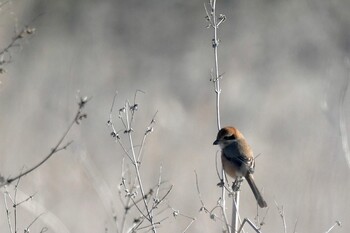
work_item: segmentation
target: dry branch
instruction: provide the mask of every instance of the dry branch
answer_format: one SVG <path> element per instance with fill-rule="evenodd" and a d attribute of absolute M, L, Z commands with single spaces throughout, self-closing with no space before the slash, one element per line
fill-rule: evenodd
<path fill-rule="evenodd" d="M 85 106 L 86 104 L 89 100 L 89 98 L 85 97 L 81 97 L 79 102 L 78 105 L 78 109 L 71 123 L 70 123 L 68 127 L 57 143 L 47 156 L 34 166 L 16 176 L 15 177 L 6 179 L 6 180 L 2 177 L 0 185 L 0 187 L 2 187 L 11 183 L 32 172 L 41 166 L 55 154 L 60 151 L 65 149 L 73 142 L 71 141 L 69 142 L 63 145 L 62 145 L 64 140 L 73 126 L 76 124 L 80 124 L 81 120 L 82 120 L 87 117 L 87 114 L 82 112 L 82 110 Z"/>
<path fill-rule="evenodd" d="M 122 150 L 127 159 L 122 161 L 122 179 L 120 187 L 124 190 L 126 202 L 123 199 L 121 190 L 118 193 L 124 208 L 124 212 L 117 232 L 123 233 L 124 231 L 126 220 L 130 209 L 134 207 L 139 214 L 139 217 L 135 218 L 131 227 L 128 228 L 127 232 L 136 232 L 137 230 L 146 229 L 155 232 L 163 220 L 156 221 L 155 219 L 159 213 L 156 211 L 164 201 L 171 191 L 173 186 L 170 186 L 164 194 L 160 196 L 160 188 L 163 183 L 162 178 L 162 167 L 160 167 L 159 177 L 157 184 L 146 192 L 144 187 L 143 180 L 140 170 L 142 163 L 144 149 L 148 135 L 153 132 L 153 126 L 155 123 L 156 112 L 144 132 L 140 145 L 135 146 L 133 124 L 135 120 L 135 115 L 139 108 L 139 105 L 136 101 L 137 93 L 145 93 L 139 90 L 135 92 L 133 104 L 126 100 L 121 108 L 119 108 L 117 118 L 121 121 L 122 129 L 117 129 L 114 123 L 114 117 L 113 112 L 118 92 L 115 93 L 109 115 L 108 125 L 111 129 L 111 135 Z M 131 179 L 131 175 L 128 177 L 125 176 L 124 165 L 125 162 L 131 165 L 131 169 L 127 169 L 135 177 L 132 183 Z"/>

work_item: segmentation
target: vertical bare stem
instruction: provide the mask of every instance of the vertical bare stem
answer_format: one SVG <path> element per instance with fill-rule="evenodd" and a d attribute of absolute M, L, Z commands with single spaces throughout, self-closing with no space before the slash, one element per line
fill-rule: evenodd
<path fill-rule="evenodd" d="M 207 19 L 212 27 L 214 31 L 214 37 L 212 41 L 212 45 L 214 52 L 214 71 L 212 74 L 212 80 L 214 84 L 214 89 L 216 96 L 216 107 L 217 129 L 219 130 L 221 129 L 220 114 L 220 96 L 221 92 L 220 83 L 221 76 L 219 71 L 218 52 L 219 41 L 218 36 L 218 29 L 220 24 L 226 20 L 225 16 L 220 14 L 220 17 L 217 17 L 216 12 L 216 0 L 210 0 L 209 2 L 211 9 L 210 14 L 205 6 L 205 8 L 207 15 Z M 227 230 L 227 232 L 231 232 L 228 222 L 227 218 L 226 209 L 226 193 L 225 188 L 223 185 L 221 196 L 221 202 L 222 212 Z M 232 223 L 236 223 L 238 222 L 238 215 L 235 213 L 238 213 L 238 209 L 233 207 L 232 218 Z M 239 198 L 239 192 L 235 193 L 233 202 L 236 203 Z M 236 233 L 237 227 L 236 229 L 236 224 L 234 224 L 232 231 Z M 224 181 L 225 173 L 222 169 L 222 179 Z M 235 207 L 238 207 L 238 203 L 237 205 L 234 204 Z"/>
<path fill-rule="evenodd" d="M 17 194 L 18 186 L 20 181 L 20 177 L 17 181 L 16 185 L 15 186 L 14 196 L 13 200 L 14 216 L 14 227 L 15 233 L 17 233 Z"/>
<path fill-rule="evenodd" d="M 285 217 L 284 208 L 283 206 L 279 206 L 277 202 L 275 200 L 275 204 L 279 213 L 280 216 L 283 223 L 283 225 L 284 233 L 287 233 L 287 227 Z"/>
<path fill-rule="evenodd" d="M 13 229 L 11 223 L 11 214 L 8 207 L 7 200 L 7 196 L 8 194 L 7 189 L 4 193 L 4 200 L 6 211 L 7 219 L 10 232 L 11 233 L 13 233 Z"/>
<path fill-rule="evenodd" d="M 221 92 L 220 85 L 220 77 L 219 73 L 218 56 L 218 47 L 219 43 L 218 34 L 218 27 L 216 15 L 216 0 L 213 0 L 211 7 L 212 9 L 212 17 L 214 32 L 214 37 L 212 43 L 213 48 L 214 52 L 214 65 L 215 63 L 214 70 L 214 75 L 215 73 L 214 81 L 214 85 L 216 96 L 216 107 L 217 123 L 217 127 L 219 131 L 221 129 L 220 114 L 220 96 Z"/>
<path fill-rule="evenodd" d="M 239 219 L 238 209 L 239 211 L 240 194 L 239 196 L 240 192 L 238 191 L 234 192 L 233 193 L 233 198 L 232 213 L 231 226 L 233 230 L 233 232 L 236 232 L 238 228 L 239 221 L 238 217 Z"/>
<path fill-rule="evenodd" d="M 147 217 L 150 222 L 152 226 L 152 232 L 156 233 L 156 229 L 154 223 L 153 217 L 148 207 L 147 201 L 145 197 L 145 194 L 141 177 L 139 169 L 139 164 L 136 158 L 136 152 L 135 154 L 133 139 L 131 134 L 132 130 L 131 126 L 131 122 L 129 119 L 129 117 L 128 110 L 126 110 L 126 122 L 129 139 L 130 147 L 131 147 L 131 151 L 133 162 L 133 164 L 135 168 L 136 174 L 142 197 L 143 203 L 144 203 L 147 214 Z M 130 105 L 127 101 L 126 105 L 126 109 L 131 109 L 130 108 Z"/>
<path fill-rule="evenodd" d="M 223 185 L 222 190 L 221 203 L 221 207 L 224 220 L 227 232 L 230 233 L 231 231 L 230 227 L 229 226 L 227 217 L 226 208 L 226 196 L 225 185 Z M 222 168 L 222 178 L 223 176 L 222 180 L 224 180 L 225 174 L 225 172 Z M 232 217 L 233 219 L 233 216 Z"/>

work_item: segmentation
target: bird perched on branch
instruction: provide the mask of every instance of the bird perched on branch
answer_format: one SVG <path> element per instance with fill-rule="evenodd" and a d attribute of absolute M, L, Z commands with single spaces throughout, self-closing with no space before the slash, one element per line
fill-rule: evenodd
<path fill-rule="evenodd" d="M 241 132 L 237 129 L 233 127 L 225 127 L 220 129 L 217 135 L 217 137 L 213 144 L 215 145 L 219 145 L 222 150 L 221 158 L 224 171 L 230 176 L 234 178 L 238 181 L 241 177 L 245 177 L 257 201 L 258 205 L 262 208 L 267 207 L 267 205 L 255 183 L 253 175 L 255 164 L 253 153 L 249 145 L 244 137 Z"/>

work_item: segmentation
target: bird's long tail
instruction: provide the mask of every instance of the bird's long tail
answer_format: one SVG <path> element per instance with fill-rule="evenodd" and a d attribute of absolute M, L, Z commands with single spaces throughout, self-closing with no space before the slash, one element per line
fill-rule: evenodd
<path fill-rule="evenodd" d="M 263 198 L 258 188 L 255 183 L 253 176 L 251 173 L 248 173 L 245 177 L 255 197 L 259 206 L 262 208 L 268 207 L 266 202 Z"/>

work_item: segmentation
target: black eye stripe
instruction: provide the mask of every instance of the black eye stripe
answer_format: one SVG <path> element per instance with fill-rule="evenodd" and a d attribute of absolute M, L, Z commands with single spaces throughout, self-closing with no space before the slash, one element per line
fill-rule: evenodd
<path fill-rule="evenodd" d="M 225 136 L 224 139 L 229 140 L 234 140 L 237 138 L 233 135 L 229 136 Z"/>

